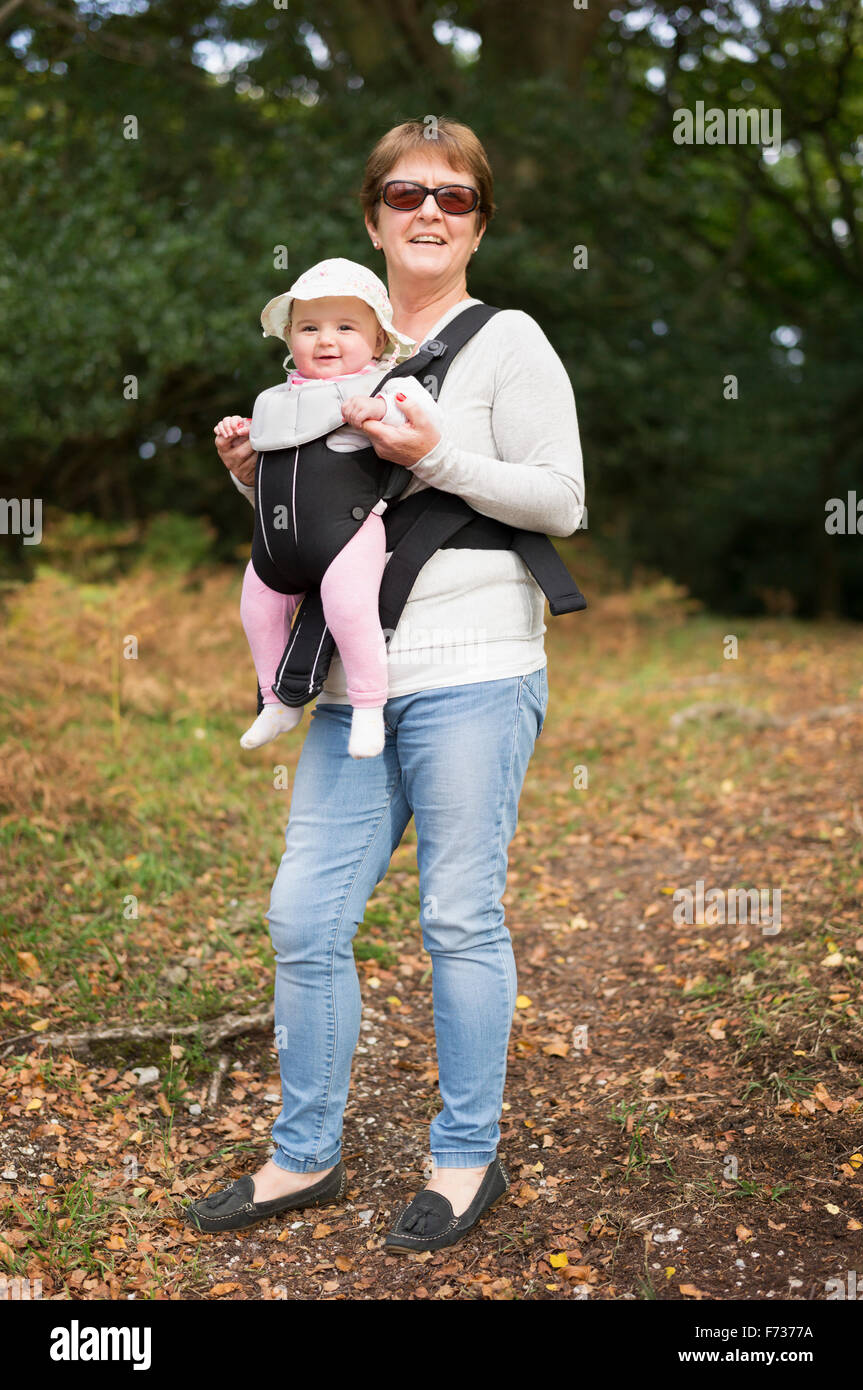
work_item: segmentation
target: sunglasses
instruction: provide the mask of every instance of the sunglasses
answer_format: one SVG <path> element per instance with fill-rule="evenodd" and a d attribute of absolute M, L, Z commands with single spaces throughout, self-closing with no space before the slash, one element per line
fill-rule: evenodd
<path fill-rule="evenodd" d="M 475 210 L 480 202 L 480 196 L 477 190 L 468 186 L 453 184 L 429 188 L 414 182 L 393 180 L 384 184 L 379 196 L 387 206 L 400 211 L 410 211 L 418 209 L 424 202 L 427 195 L 432 194 L 439 208 L 446 213 L 457 215 L 463 215 Z"/>

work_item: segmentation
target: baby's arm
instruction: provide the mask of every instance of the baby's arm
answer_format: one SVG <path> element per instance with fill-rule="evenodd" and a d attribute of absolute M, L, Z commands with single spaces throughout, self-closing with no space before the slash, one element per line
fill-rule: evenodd
<path fill-rule="evenodd" d="M 406 424 L 406 418 L 398 408 L 397 396 L 402 393 L 413 403 L 419 406 L 443 434 L 443 418 L 441 410 L 431 393 L 425 389 L 416 377 L 408 376 L 401 378 L 393 378 L 382 386 L 379 396 L 386 401 L 386 414 L 382 417 L 385 424 L 396 426 Z"/>
<path fill-rule="evenodd" d="M 360 428 L 364 422 L 369 419 L 381 420 L 385 418 L 387 404 L 381 395 L 373 397 L 357 395 L 349 398 L 342 406 L 342 415 L 346 424 L 355 428 Z"/>
<path fill-rule="evenodd" d="M 214 427 L 215 445 L 221 459 L 229 471 L 232 482 L 254 507 L 254 482 L 256 453 L 249 447 L 248 438 L 251 421 L 244 417 L 233 416 L 224 418 Z"/>
<path fill-rule="evenodd" d="M 359 428 L 365 420 L 374 419 L 393 426 L 406 425 L 406 418 L 399 408 L 398 395 L 405 396 L 423 409 L 442 433 L 442 417 L 440 409 L 433 397 L 414 377 L 395 378 L 384 384 L 379 394 L 373 397 L 354 396 L 344 403 L 342 414 L 347 424 Z"/>

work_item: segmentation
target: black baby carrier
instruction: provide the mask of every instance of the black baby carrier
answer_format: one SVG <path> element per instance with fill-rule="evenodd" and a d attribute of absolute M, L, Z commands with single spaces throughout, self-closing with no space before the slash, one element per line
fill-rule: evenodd
<path fill-rule="evenodd" d="M 336 643 L 324 618 L 319 584 L 331 561 L 360 528 L 371 509 L 382 499 L 389 503 L 383 515 L 387 551 L 392 553 L 384 569 L 379 595 L 379 617 L 387 647 L 421 568 L 438 548 L 512 549 L 520 556 L 548 598 L 552 616 L 583 610 L 588 604 L 547 535 L 511 527 L 481 514 L 456 495 L 429 486 L 398 502 L 413 475 L 410 469 L 380 459 L 372 447 L 342 454 L 329 449 L 321 437 L 298 447 L 258 452 L 255 477 L 255 530 L 252 549 L 253 567 L 263 582 L 280 593 L 304 592 L 272 687 L 280 702 L 292 707 L 312 701 L 324 686 Z M 483 303 L 467 307 L 441 330 L 438 338 L 425 342 L 412 357 L 392 369 L 371 394 L 377 394 L 385 380 L 414 375 L 437 400 L 447 370 L 460 349 L 499 309 Z M 326 515 L 326 526 L 305 526 L 302 517 Z M 258 713 L 264 707 L 258 688 Z"/>

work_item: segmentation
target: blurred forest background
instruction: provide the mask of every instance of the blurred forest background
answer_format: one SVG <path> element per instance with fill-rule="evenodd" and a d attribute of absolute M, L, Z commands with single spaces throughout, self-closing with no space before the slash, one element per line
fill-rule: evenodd
<path fill-rule="evenodd" d="M 449 114 L 474 126 L 490 153 L 499 209 L 471 272 L 470 291 L 493 304 L 524 309 L 539 321 L 565 362 L 575 389 L 585 458 L 590 539 L 629 584 L 645 565 L 668 575 L 717 612 L 863 618 L 863 534 L 827 534 L 825 506 L 862 483 L 863 300 L 861 12 L 856 0 L 713 3 L 709 9 L 505 0 L 289 0 L 114 0 L 113 4 L 0 0 L 3 211 L 0 391 L 5 402 L 3 496 L 42 497 L 46 530 L 40 547 L 4 536 L 6 572 L 46 559 L 78 570 L 118 564 L 117 555 L 232 560 L 250 536 L 250 509 L 231 486 L 212 446 L 212 426 L 223 413 L 250 414 L 256 392 L 282 378 L 278 345 L 260 336 L 259 309 L 312 261 L 340 254 L 376 267 L 356 200 L 366 154 L 377 137 L 403 118 Z M 707 107 L 781 110 L 781 148 L 674 143 L 674 110 Z M 274 246 L 288 247 L 288 270 L 274 269 Z M 123 395 L 130 374 L 138 378 L 137 400 Z M 587 268 L 573 267 L 577 246 L 587 248 Z M 737 377 L 737 399 L 727 399 L 727 377 Z"/>
<path fill-rule="evenodd" d="M 42 542 L 0 533 L 0 1107 L 4 1111 L 0 1267 L 56 1298 L 434 1298 L 823 1299 L 859 1262 L 863 1089 L 863 531 L 827 532 L 828 502 L 862 492 L 863 62 L 859 0 L 716 3 L 707 9 L 423 0 L 0 0 L 0 393 L 4 406 L 1 500 L 43 499 Z M 239 618 L 239 593 L 254 517 L 213 450 L 213 424 L 282 378 L 283 347 L 261 335 L 260 308 L 316 259 L 341 254 L 382 270 L 363 227 L 357 198 L 367 151 L 397 121 L 448 114 L 475 127 L 493 159 L 498 209 L 470 273 L 473 294 L 533 314 L 567 364 L 578 406 L 587 481 L 588 529 L 555 542 L 589 597 L 586 614 L 546 621 L 551 706 L 519 806 L 504 899 L 520 972 L 501 1139 L 519 1196 L 464 1258 L 389 1269 L 376 1243 L 381 1223 L 419 1172 L 426 1118 L 437 1109 L 432 959 L 421 943 L 416 825 L 409 825 L 353 939 L 366 1016 L 345 1123 L 351 1188 L 334 1224 L 291 1222 L 264 1235 L 266 1256 L 237 1263 L 233 1243 L 176 1234 L 186 1199 L 264 1159 L 280 1083 L 272 1040 L 273 947 L 263 913 L 312 709 L 298 733 L 246 754 L 237 740 L 255 712 L 256 679 Z M 781 114 L 781 146 L 675 144 L 674 112 L 695 105 Z M 692 882 L 781 897 L 782 933 L 768 936 L 757 920 L 679 923 L 672 904 Z M 651 1239 L 672 1218 L 683 1234 L 669 1266 Z"/>

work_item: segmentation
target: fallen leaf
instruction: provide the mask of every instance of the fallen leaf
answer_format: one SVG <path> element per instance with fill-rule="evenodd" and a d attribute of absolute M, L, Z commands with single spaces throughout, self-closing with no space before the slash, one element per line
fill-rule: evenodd
<path fill-rule="evenodd" d="M 587 918 L 580 914 L 571 918 L 569 924 L 569 930 L 574 931 L 581 931 L 593 929 L 594 924 L 590 922 Z"/>
<path fill-rule="evenodd" d="M 527 1183 L 522 1183 L 519 1191 L 519 1195 L 514 1200 L 514 1204 L 520 1207 L 525 1205 L 529 1202 L 537 1200 L 539 1195 L 537 1191 L 529 1186 Z"/>
<path fill-rule="evenodd" d="M 831 1113 L 835 1113 L 842 1109 L 842 1102 L 837 1100 L 832 1100 L 823 1083 L 818 1083 L 813 1089 L 813 1096 L 817 1100 Z"/>
<path fill-rule="evenodd" d="M 21 972 L 30 978 L 37 978 L 41 973 L 41 968 L 37 959 L 32 953 L 20 951 L 16 955 Z"/>

